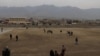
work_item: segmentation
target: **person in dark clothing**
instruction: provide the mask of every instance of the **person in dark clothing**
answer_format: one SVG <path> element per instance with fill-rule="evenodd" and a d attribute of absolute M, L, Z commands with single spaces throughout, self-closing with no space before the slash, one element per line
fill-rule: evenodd
<path fill-rule="evenodd" d="M 66 49 L 63 44 L 62 47 L 61 54 L 59 55 L 64 56 L 65 54 Z"/>
<path fill-rule="evenodd" d="M 75 41 L 76 46 L 78 43 L 78 38 L 76 36 Z"/>
<path fill-rule="evenodd" d="M 6 49 L 2 50 L 2 56 L 5 56 L 5 50 Z"/>
<path fill-rule="evenodd" d="M 54 51 L 52 50 L 50 50 L 50 56 L 54 56 Z"/>
<path fill-rule="evenodd" d="M 70 35 L 70 31 L 67 31 L 67 34 Z"/>
<path fill-rule="evenodd" d="M 73 32 L 70 32 L 70 36 L 73 36 Z"/>
<path fill-rule="evenodd" d="M 10 50 L 7 46 L 6 48 L 4 48 L 2 52 L 2 56 L 10 56 Z"/>
<path fill-rule="evenodd" d="M 55 50 L 55 56 L 59 56 L 58 52 Z"/>
<path fill-rule="evenodd" d="M 12 40 L 12 34 L 10 34 L 10 40 Z"/>
<path fill-rule="evenodd" d="M 19 39 L 17 34 L 16 37 L 16 41 L 20 40 Z"/>

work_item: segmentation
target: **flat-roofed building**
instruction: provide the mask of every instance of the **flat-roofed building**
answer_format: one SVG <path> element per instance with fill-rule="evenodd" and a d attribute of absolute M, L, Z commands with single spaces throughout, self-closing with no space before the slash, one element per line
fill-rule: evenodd
<path fill-rule="evenodd" d="M 33 23 L 28 20 L 29 19 L 23 18 L 9 18 L 8 21 L 9 24 L 30 24 Z"/>

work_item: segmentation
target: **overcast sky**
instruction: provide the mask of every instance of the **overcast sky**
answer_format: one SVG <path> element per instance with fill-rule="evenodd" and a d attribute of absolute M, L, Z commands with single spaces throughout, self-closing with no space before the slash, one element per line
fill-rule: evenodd
<path fill-rule="evenodd" d="M 100 8 L 100 0 L 0 0 L 0 6 L 4 6 L 13 7 L 11 6 L 15 7 L 15 6 L 19 7 L 28 6 L 35 6 L 47 4 L 49 5 L 62 6 L 72 6 L 81 8 L 85 9 L 92 8 Z"/>

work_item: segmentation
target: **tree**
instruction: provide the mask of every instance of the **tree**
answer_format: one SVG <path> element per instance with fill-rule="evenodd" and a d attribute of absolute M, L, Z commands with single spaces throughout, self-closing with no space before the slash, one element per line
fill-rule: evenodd
<path fill-rule="evenodd" d="M 67 22 L 68 24 L 72 24 L 72 20 L 68 20 Z"/>

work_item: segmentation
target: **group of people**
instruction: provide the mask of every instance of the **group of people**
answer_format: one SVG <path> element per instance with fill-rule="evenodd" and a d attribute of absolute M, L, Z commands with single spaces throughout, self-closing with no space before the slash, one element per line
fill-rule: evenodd
<path fill-rule="evenodd" d="M 71 31 L 67 31 L 67 33 L 69 36 L 73 36 L 73 32 Z"/>
<path fill-rule="evenodd" d="M 7 47 L 9 46 L 5 47 L 2 51 L 2 56 L 10 56 L 11 54 L 11 52 L 9 48 Z"/>
<path fill-rule="evenodd" d="M 17 42 L 19 39 L 18 35 L 15 35 L 17 36 L 15 37 Z M 11 33 L 10 35 L 10 39 L 11 41 L 13 37 Z"/>
<path fill-rule="evenodd" d="M 66 47 L 65 49 L 64 45 L 62 45 L 62 49 L 60 55 L 56 50 L 54 51 L 55 50 L 50 50 L 50 56 L 65 56 Z"/>
<path fill-rule="evenodd" d="M 73 32 L 71 31 L 67 31 L 67 33 L 69 36 L 73 36 Z M 75 39 L 75 43 L 77 46 L 78 42 L 78 37 L 76 37 Z M 53 31 L 51 30 L 47 30 L 47 33 L 53 33 Z M 43 30 L 45 34 L 46 30 L 46 29 L 44 28 Z M 61 33 L 64 31 L 60 30 L 60 34 Z"/>
<path fill-rule="evenodd" d="M 69 36 L 73 36 L 73 32 L 71 31 L 67 31 L 67 33 Z M 77 46 L 79 39 L 78 41 L 78 37 L 76 37 L 75 39 L 75 43 Z"/>

